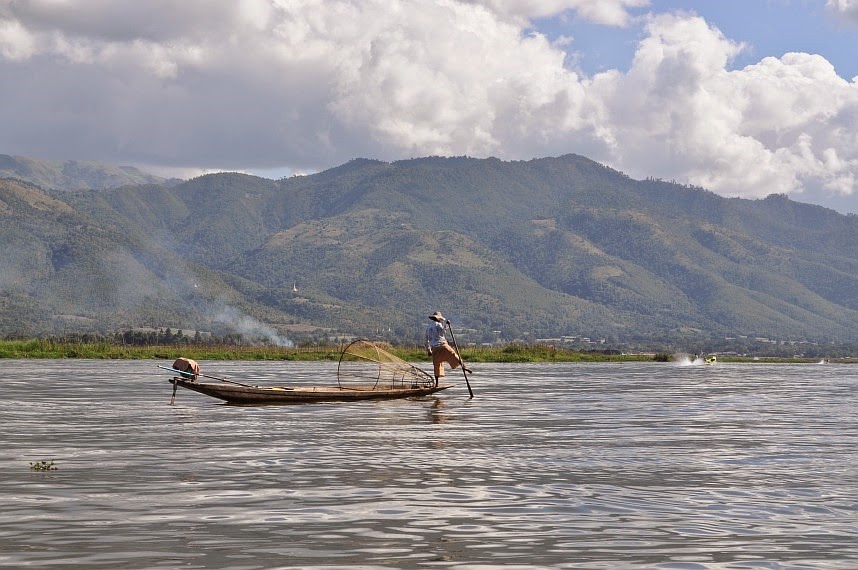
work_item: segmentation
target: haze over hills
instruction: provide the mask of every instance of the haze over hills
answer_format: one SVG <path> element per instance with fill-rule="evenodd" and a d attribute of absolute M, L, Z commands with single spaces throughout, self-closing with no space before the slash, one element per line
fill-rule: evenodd
<path fill-rule="evenodd" d="M 98 162 L 73 160 L 55 161 L 0 154 L 0 178 L 14 178 L 35 184 L 46 189 L 68 190 L 116 188 L 127 185 L 176 183 L 178 180 L 171 180 L 145 173 L 134 167 L 126 166 L 115 166 Z"/>
<path fill-rule="evenodd" d="M 360 159 L 314 175 L 274 181 L 241 174 L 211 174 L 176 185 L 151 184 L 71 192 L 51 191 L 18 181 L 0 180 L 0 243 L 6 253 L 0 262 L 0 334 L 38 334 L 74 330 L 115 330 L 122 327 L 167 326 L 216 330 L 268 327 L 268 333 L 294 335 L 296 327 L 317 327 L 358 335 L 388 334 L 393 339 L 418 339 L 427 314 L 439 308 L 475 342 L 568 336 L 660 342 L 743 336 L 819 342 L 858 342 L 858 218 L 774 195 L 764 200 L 725 199 L 705 190 L 654 180 L 639 181 L 577 155 L 518 162 L 485 159 L 428 157 L 391 163 Z"/>

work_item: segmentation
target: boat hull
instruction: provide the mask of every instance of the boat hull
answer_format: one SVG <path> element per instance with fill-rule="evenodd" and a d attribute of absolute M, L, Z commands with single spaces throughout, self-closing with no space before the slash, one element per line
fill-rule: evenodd
<path fill-rule="evenodd" d="M 416 387 L 379 388 L 371 386 L 342 388 L 338 386 L 324 387 L 313 387 L 247 386 L 193 381 L 174 377 L 168 381 L 174 385 L 225 401 L 232 404 L 294 404 L 333 401 L 349 401 L 394 399 L 429 395 L 453 387 L 450 383 L 434 387 Z"/>

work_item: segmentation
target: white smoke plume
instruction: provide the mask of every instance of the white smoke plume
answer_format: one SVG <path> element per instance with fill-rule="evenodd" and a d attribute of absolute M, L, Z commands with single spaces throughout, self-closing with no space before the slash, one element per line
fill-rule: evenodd
<path fill-rule="evenodd" d="M 224 305 L 215 312 L 214 321 L 223 323 L 233 330 L 249 340 L 254 340 L 267 342 L 280 347 L 291 347 L 295 344 L 286 337 L 280 334 L 272 327 L 261 322 L 256 319 L 229 305 Z"/>

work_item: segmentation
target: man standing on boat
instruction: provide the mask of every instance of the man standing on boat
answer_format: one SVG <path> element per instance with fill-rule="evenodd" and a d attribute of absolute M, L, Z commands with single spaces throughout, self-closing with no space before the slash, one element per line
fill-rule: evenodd
<path fill-rule="evenodd" d="M 453 369 L 457 368 L 462 362 L 459 356 L 453 348 L 449 346 L 445 336 L 445 330 L 444 325 L 450 324 L 438 310 L 428 317 L 431 322 L 427 325 L 425 337 L 426 339 L 426 347 L 428 355 L 432 357 L 435 382 L 437 387 L 439 379 L 445 376 L 444 365 L 445 361 Z M 464 371 L 469 375 L 473 372 L 469 369 L 464 367 Z"/>

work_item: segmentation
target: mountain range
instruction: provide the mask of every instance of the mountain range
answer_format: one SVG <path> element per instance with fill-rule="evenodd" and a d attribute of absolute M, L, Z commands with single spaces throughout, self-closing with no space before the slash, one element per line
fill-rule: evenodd
<path fill-rule="evenodd" d="M 762 338 L 793 342 L 857 342 L 858 334 L 858 217 L 773 195 L 761 200 L 725 198 L 703 189 L 659 180 L 639 180 L 577 155 L 510 162 L 466 157 L 429 157 L 393 162 L 359 159 L 313 175 L 271 180 L 238 173 L 212 174 L 181 182 L 153 178 L 123 181 L 115 187 L 61 183 L 53 176 L 29 177 L 0 157 L 0 173 L 15 173 L 0 182 L 0 335 L 54 334 L 64 332 L 107 332 L 133 327 L 161 327 L 253 333 L 274 339 L 311 334 L 385 336 L 399 340 L 419 340 L 427 315 L 441 309 L 469 342 L 555 338 L 604 339 L 608 342 L 681 342 L 689 339 Z"/>

